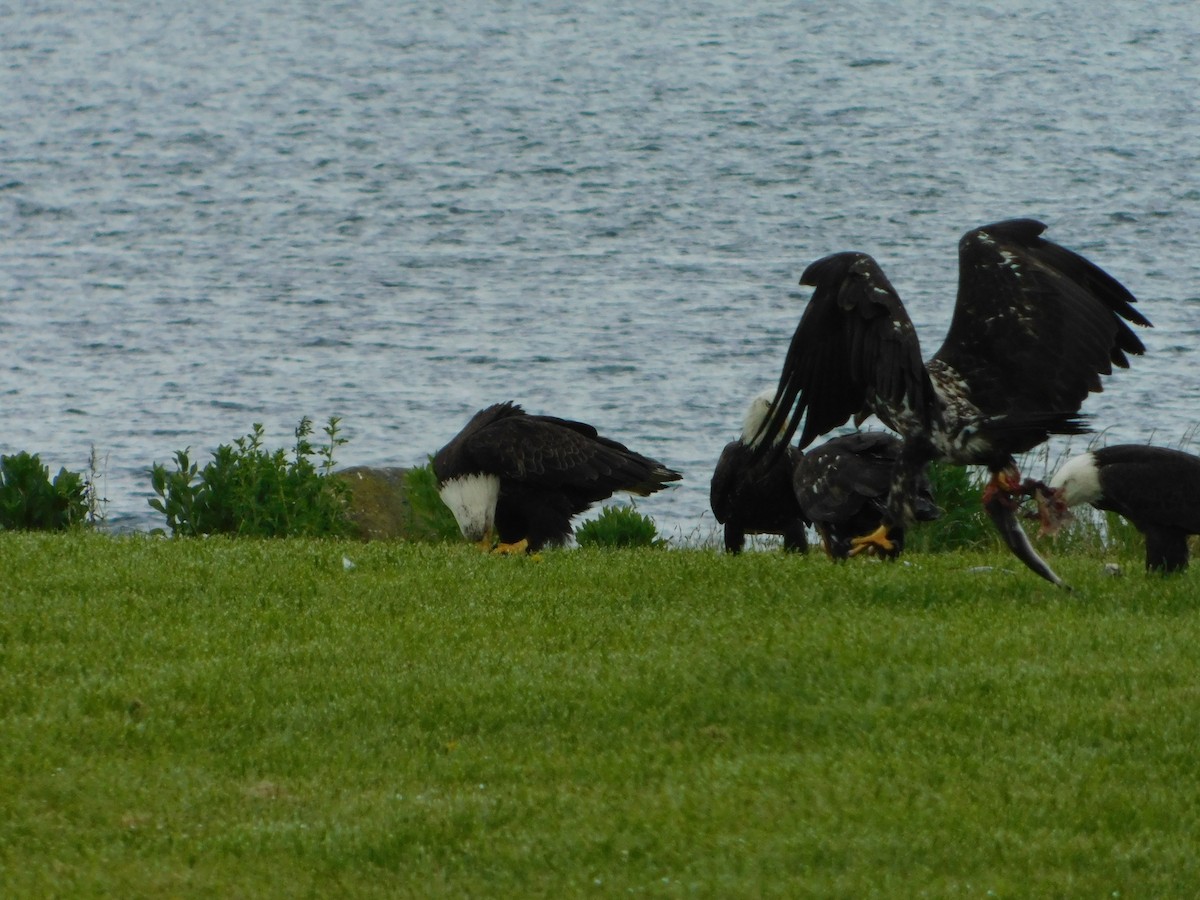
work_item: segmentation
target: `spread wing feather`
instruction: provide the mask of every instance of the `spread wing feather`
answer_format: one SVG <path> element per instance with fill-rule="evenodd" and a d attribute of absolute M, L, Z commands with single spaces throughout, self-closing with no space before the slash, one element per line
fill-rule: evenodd
<path fill-rule="evenodd" d="M 972 402 L 985 414 L 993 415 L 1020 408 L 1023 412 L 1078 411 L 1089 391 L 1101 391 L 1100 375 L 1111 374 L 1113 366 L 1128 367 L 1128 354 L 1141 355 L 1145 348 L 1128 323 L 1149 327 L 1149 323 L 1134 307 L 1135 297 L 1117 280 L 1078 254 L 1041 237 L 1046 225 L 1031 219 L 1015 219 L 968 231 L 959 243 L 959 285 L 954 313 L 945 341 L 934 357 L 954 369 L 967 385 Z"/>
<path fill-rule="evenodd" d="M 806 447 L 817 437 L 846 422 L 852 416 L 906 406 L 927 422 L 933 392 L 922 362 L 918 338 L 900 298 L 875 261 L 865 253 L 837 253 L 810 264 L 799 282 L 815 289 L 791 341 L 771 409 L 756 441 L 761 444 L 766 435 L 781 434 L 778 445 L 786 444 L 804 421 L 798 446 Z"/>

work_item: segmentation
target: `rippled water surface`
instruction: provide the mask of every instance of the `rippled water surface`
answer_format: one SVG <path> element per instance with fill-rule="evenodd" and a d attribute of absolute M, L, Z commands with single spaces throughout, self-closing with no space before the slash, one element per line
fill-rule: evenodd
<path fill-rule="evenodd" d="M 709 532 L 708 479 L 721 446 L 737 432 L 746 400 L 774 380 L 806 297 L 795 284 L 806 263 L 833 250 L 859 249 L 875 254 L 904 298 L 931 355 L 950 321 L 958 236 L 968 228 L 1011 215 L 1043 218 L 1053 238 L 1086 253 L 1130 286 L 1157 327 L 1144 335 L 1149 352 L 1084 406 L 1113 439 L 1181 441 L 1200 420 L 1200 59 L 1200 9 L 1192 2 L 1094 4 L 1088 2 L 835 4 L 649 3 L 216 3 L 78 4 L 35 2 L 0 7 L 0 452 L 37 451 L 50 466 L 84 470 L 93 445 L 102 460 L 112 527 L 154 528 L 147 468 L 187 446 L 199 458 L 263 422 L 270 446 L 289 446 L 300 416 L 344 418 L 342 464 L 419 465 L 482 405 L 513 398 L 533 411 L 579 418 L 684 472 L 683 486 L 640 503 L 665 531 L 686 537 Z"/>

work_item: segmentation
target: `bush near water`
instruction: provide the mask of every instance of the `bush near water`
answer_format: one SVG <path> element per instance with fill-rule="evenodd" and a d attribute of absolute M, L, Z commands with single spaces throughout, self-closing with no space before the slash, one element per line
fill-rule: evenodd
<path fill-rule="evenodd" d="M 89 515 L 91 487 L 81 474 L 62 468 L 52 480 L 37 454 L 21 452 L 10 456 L 0 456 L 0 530 L 15 530 L 61 531 L 85 523 Z"/>
<path fill-rule="evenodd" d="M 201 471 L 185 450 L 176 451 L 174 472 L 157 463 L 151 470 L 151 483 L 156 495 L 148 503 L 164 515 L 173 535 L 223 534 L 263 537 L 308 537 L 345 535 L 349 530 L 345 502 L 346 486 L 328 475 L 333 471 L 335 450 L 347 441 L 339 435 L 339 419 L 333 416 L 323 429 L 328 443 L 318 447 L 311 442 L 312 420 L 304 416 L 295 430 L 295 443 L 290 454 L 282 449 L 269 451 L 262 446 L 263 427 L 256 423 L 249 434 L 217 448 L 212 459 Z"/>
<path fill-rule="evenodd" d="M 313 420 L 304 416 L 296 428 L 291 449 L 266 449 L 262 424 L 255 423 L 249 433 L 217 448 L 203 468 L 192 459 L 189 448 L 175 452 L 173 469 L 156 462 L 151 468 L 152 507 L 163 515 L 172 536 L 222 534 L 265 537 L 357 537 L 364 540 L 400 540 L 422 542 L 458 542 L 461 538 L 456 521 L 439 496 L 431 462 L 412 468 L 357 466 L 335 471 L 335 453 L 346 444 L 336 415 L 323 426 L 324 443 L 313 442 Z M 0 530 L 57 530 L 98 524 L 103 518 L 95 478 L 96 458 L 88 475 L 61 469 L 53 479 L 37 455 L 23 452 L 0 458 Z M 981 507 L 982 471 L 933 462 L 928 473 L 943 517 L 910 529 L 906 543 L 906 554 L 994 549 L 1001 546 Z M 669 546 L 651 519 L 630 506 L 613 505 L 577 525 L 575 537 L 581 547 Z M 1102 551 L 1120 546 L 1140 547 L 1142 539 L 1133 526 L 1115 514 L 1083 508 L 1051 544 L 1032 536 L 1052 553 Z M 1021 460 L 1021 468 L 1043 472 L 1045 478 L 1062 460 L 1050 461 L 1043 451 Z M 715 547 L 718 538 L 696 530 L 685 542 Z"/>

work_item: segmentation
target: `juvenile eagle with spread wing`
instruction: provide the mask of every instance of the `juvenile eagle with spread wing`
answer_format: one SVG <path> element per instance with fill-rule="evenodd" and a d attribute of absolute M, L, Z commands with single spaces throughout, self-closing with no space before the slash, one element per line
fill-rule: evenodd
<path fill-rule="evenodd" d="M 440 496 L 453 513 L 464 536 L 489 550 L 498 537 L 497 552 L 535 551 L 547 545 L 562 545 L 571 534 L 571 518 L 618 491 L 647 496 L 683 477 L 661 463 L 633 451 L 617 441 L 601 436 L 590 424 L 549 416 L 528 415 L 519 405 L 507 401 L 481 409 L 453 439 L 434 455 L 432 464 Z"/>
<path fill-rule="evenodd" d="M 993 473 L 984 493 L 985 507 L 1010 548 L 1029 568 L 1056 584 L 1064 583 L 1032 548 L 1014 513 L 1025 490 L 1013 455 L 1030 450 L 1054 434 L 1076 434 L 1087 430 L 1077 413 L 1089 392 L 1102 390 L 1100 378 L 1146 349 L 1128 323 L 1151 325 L 1134 307 L 1135 298 L 1120 282 L 1083 257 L 1040 236 L 1046 225 L 1031 219 L 1013 219 L 971 230 L 960 239 L 958 292 L 950 327 L 942 346 L 926 364 L 913 325 L 899 297 L 875 260 L 863 252 L 841 252 L 813 262 L 799 283 L 815 288 L 789 346 L 770 414 L 758 436 L 760 452 L 780 452 L 803 421 L 800 448 L 854 417 L 874 414 L 904 439 L 881 527 L 855 540 L 855 553 L 873 547 L 887 553 L 894 549 L 888 534 L 914 521 L 915 478 L 927 462 L 937 459 L 960 465 L 984 465 Z"/>

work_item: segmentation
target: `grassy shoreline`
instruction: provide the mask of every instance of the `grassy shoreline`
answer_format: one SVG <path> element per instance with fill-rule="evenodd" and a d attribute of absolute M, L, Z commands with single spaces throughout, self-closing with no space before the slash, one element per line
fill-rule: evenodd
<path fill-rule="evenodd" d="M 0 534 L 0 710 L 4 731 L 0 792 L 0 892 L 7 896 L 807 896 L 1186 896 L 1200 889 L 1200 767 L 1194 750 L 1200 734 L 1200 623 L 1194 577 L 1145 576 L 1138 554 L 1118 559 L 1127 575 L 1110 578 L 1094 555 L 1052 558 L 1076 592 L 1059 592 L 999 553 L 914 555 L 899 565 L 753 552 L 733 559 L 708 550 L 558 551 L 533 559 L 487 558 L 467 547 L 326 541 L 174 540 L 82 534 Z"/>

